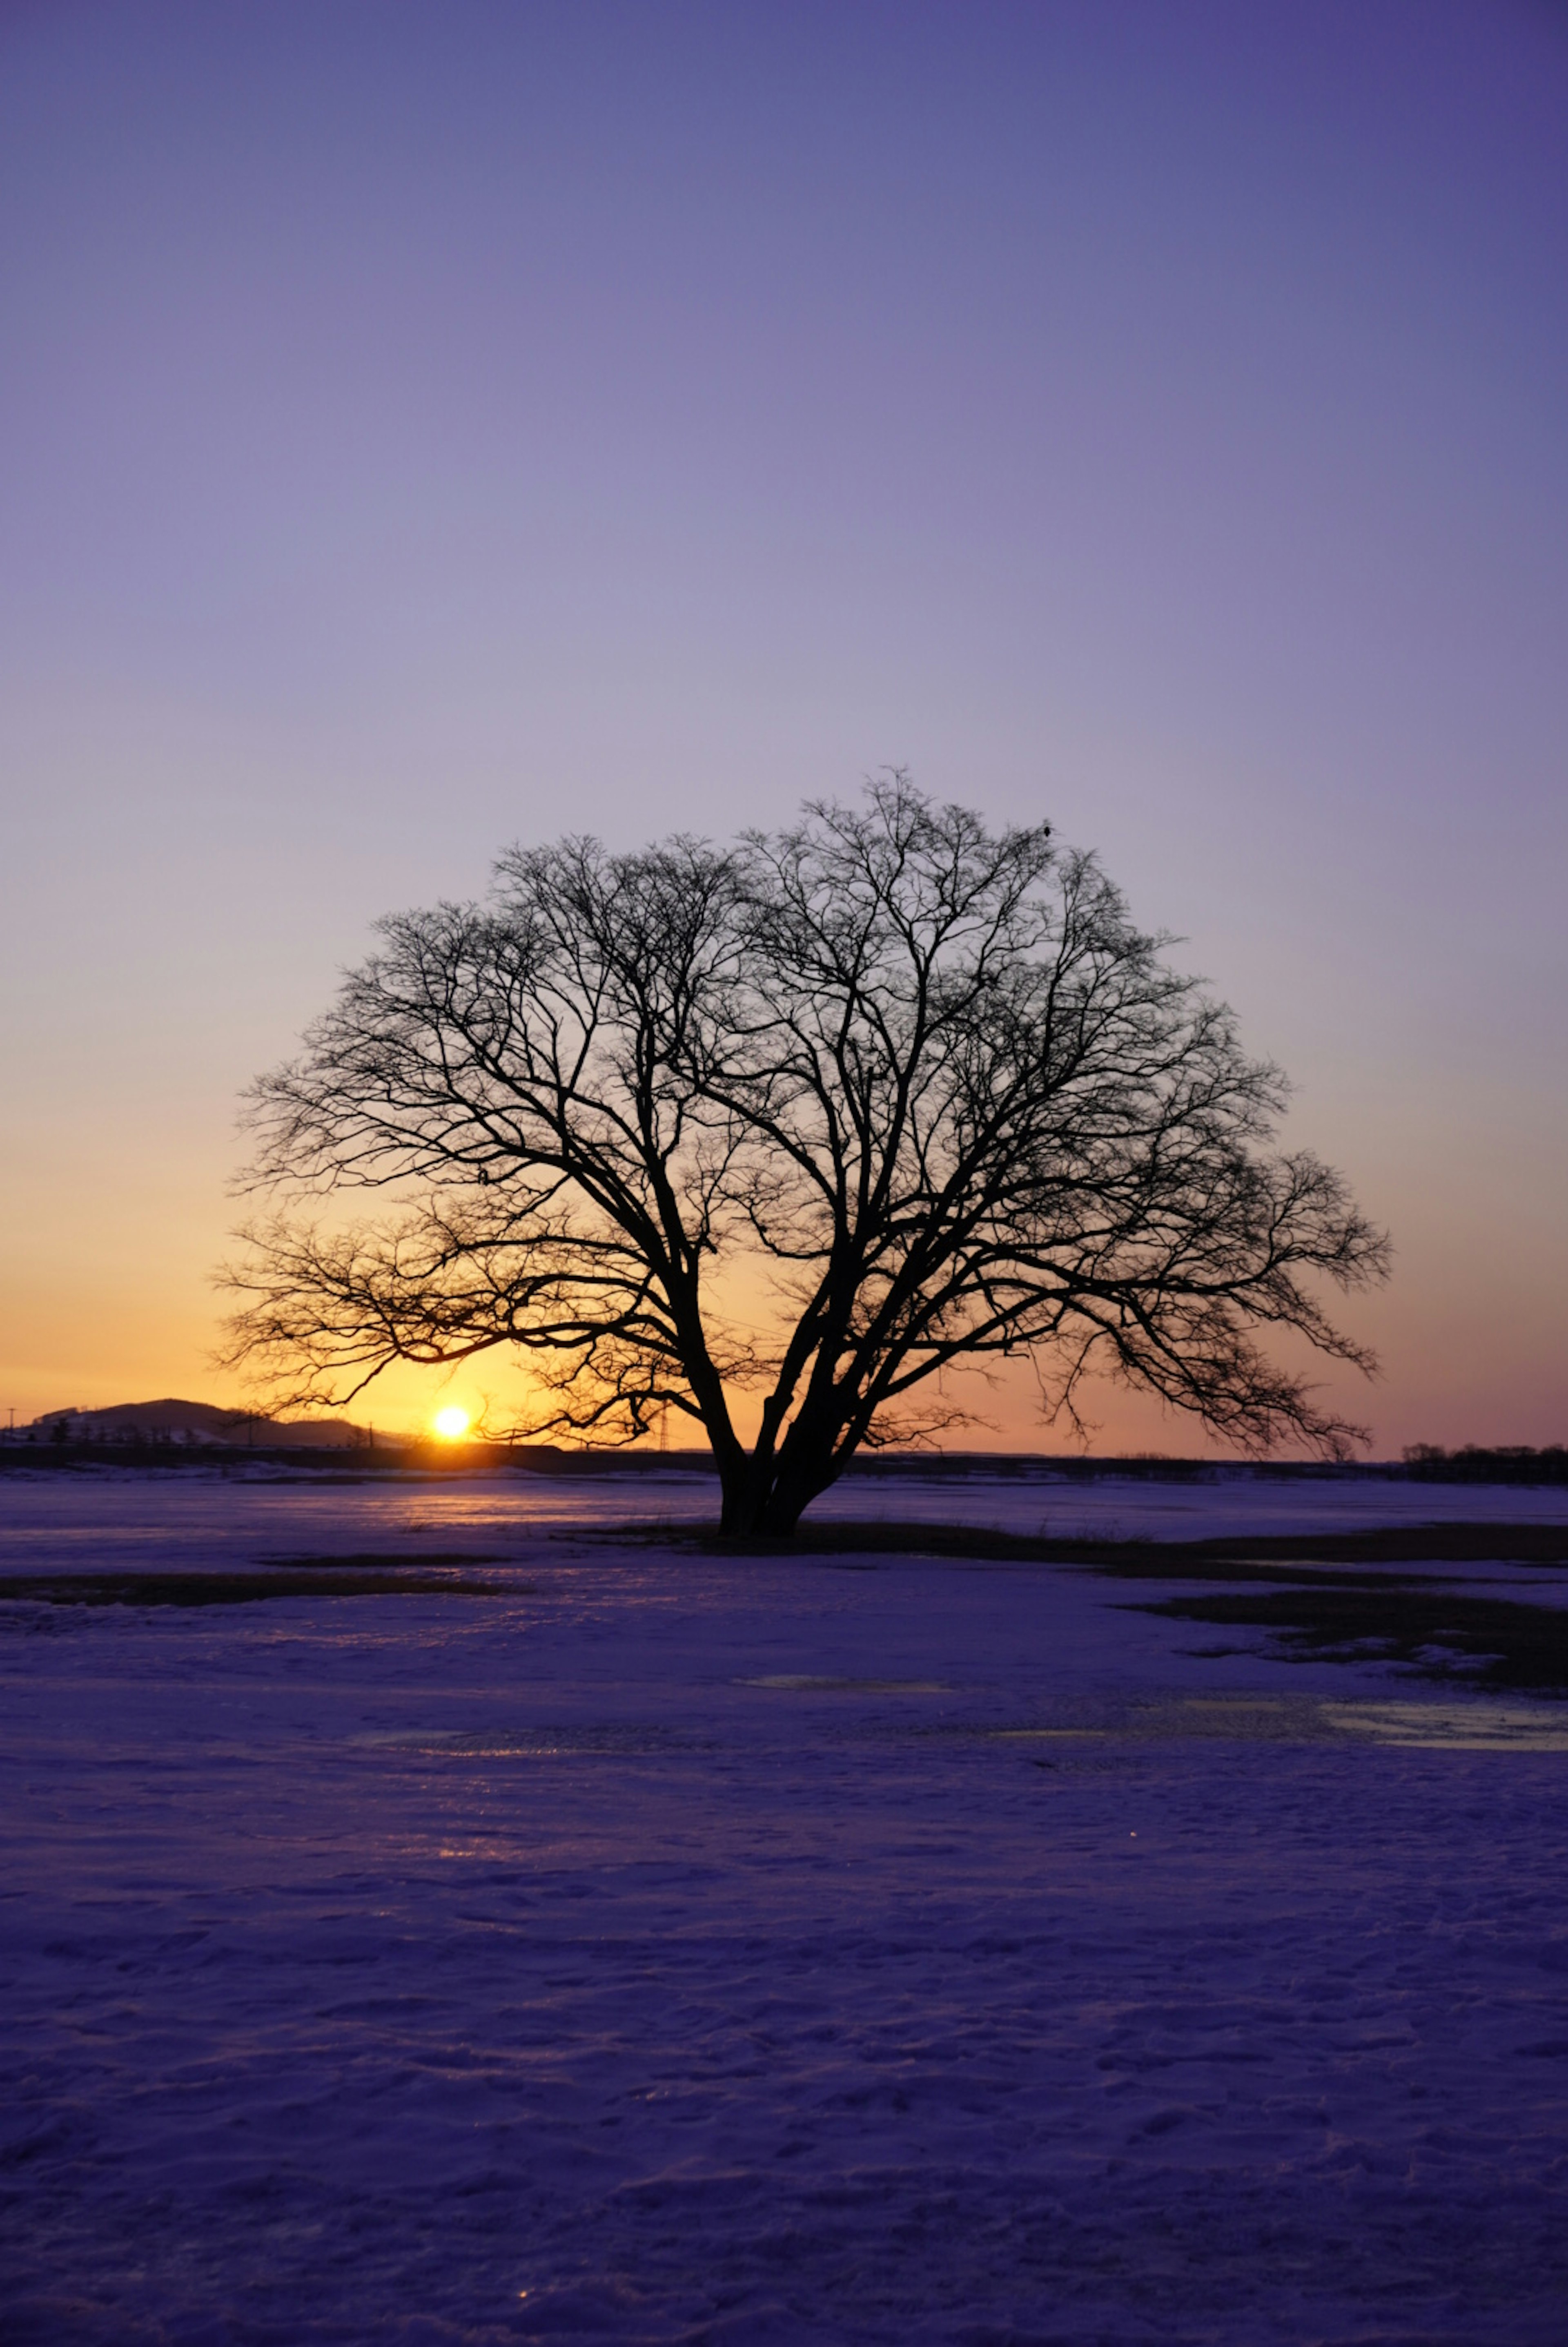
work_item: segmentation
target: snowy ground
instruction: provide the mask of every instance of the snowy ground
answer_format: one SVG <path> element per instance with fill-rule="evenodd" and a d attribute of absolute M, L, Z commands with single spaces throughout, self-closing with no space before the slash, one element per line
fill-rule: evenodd
<path fill-rule="evenodd" d="M 1167 1592 L 1066 1571 L 892 1558 L 727 1561 L 584 1537 L 650 1497 L 596 1485 L 317 1486 L 42 1476 L 0 1488 L 0 1572 L 239 1567 L 284 1556 L 471 1554 L 503 1594 L 301 1598 L 191 1609 L 0 1604 L 0 2339 L 7 2347 L 448 2342 L 1287 2342 L 1557 2347 L 1568 2332 L 1568 1705 L 1492 1701 L 1363 1668 L 1196 1655 L 1202 1631 L 1127 1608 Z M 1205 1486 L 850 1486 L 830 1511 L 1171 1536 L 1568 1512 L 1562 1492 L 1287 1482 Z M 712 1486 L 661 1490 L 662 1512 L 700 1514 Z M 1531 1567 L 1531 1590 L 1562 1600 L 1568 1573 Z"/>

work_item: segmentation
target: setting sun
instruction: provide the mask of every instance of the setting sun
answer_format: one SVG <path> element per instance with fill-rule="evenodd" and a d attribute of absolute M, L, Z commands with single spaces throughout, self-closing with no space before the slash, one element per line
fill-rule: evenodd
<path fill-rule="evenodd" d="M 469 1412 L 458 1406 L 452 1405 L 444 1407 L 436 1412 L 432 1422 L 435 1434 L 444 1440 L 459 1440 L 468 1432 L 471 1422 Z"/>

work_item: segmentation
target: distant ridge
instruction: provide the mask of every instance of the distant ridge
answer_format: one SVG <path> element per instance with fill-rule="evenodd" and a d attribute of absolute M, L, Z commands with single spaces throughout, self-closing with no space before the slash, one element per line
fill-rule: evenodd
<path fill-rule="evenodd" d="M 56 1430 L 64 1428 L 64 1439 L 73 1442 L 151 1440 L 232 1446 L 251 1443 L 301 1448 L 345 1448 L 367 1443 L 369 1431 L 346 1419 L 277 1419 L 257 1412 L 172 1398 L 95 1408 L 74 1407 L 49 1410 L 15 1432 L 25 1440 L 29 1432 L 36 1440 L 61 1439 Z"/>

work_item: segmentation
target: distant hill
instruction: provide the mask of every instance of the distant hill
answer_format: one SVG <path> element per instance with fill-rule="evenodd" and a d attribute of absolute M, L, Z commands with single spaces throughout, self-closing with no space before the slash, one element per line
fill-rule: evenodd
<path fill-rule="evenodd" d="M 249 1444 L 320 1448 L 354 1447 L 369 1441 L 368 1430 L 345 1419 L 276 1419 L 254 1413 L 173 1398 L 95 1409 L 69 1408 L 46 1411 L 18 1434 L 32 1433 L 36 1439 L 59 1439 L 55 1430 L 63 1426 L 66 1440 L 111 1442 L 142 1440 L 244 1446 Z"/>

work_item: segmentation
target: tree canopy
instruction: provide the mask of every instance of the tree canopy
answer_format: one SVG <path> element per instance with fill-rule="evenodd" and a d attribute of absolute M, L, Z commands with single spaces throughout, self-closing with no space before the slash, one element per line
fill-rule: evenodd
<path fill-rule="evenodd" d="M 246 1180 L 268 1201 L 229 1280 L 241 1294 L 229 1357 L 294 1401 L 344 1405 L 394 1361 L 453 1365 L 500 1347 L 526 1359 L 535 1402 L 515 1430 L 624 1444 L 673 1411 L 708 1438 L 720 1472 L 727 1529 L 785 1532 L 861 1445 L 930 1437 L 956 1421 L 943 1370 L 1029 1356 L 1048 1412 L 1074 1414 L 1084 1377 L 1105 1368 L 1253 1452 L 1291 1439 L 1338 1456 L 1357 1436 L 1262 1349 L 1269 1331 L 1298 1331 L 1323 1354 L 1369 1368 L 1367 1354 L 1330 1323 L 1315 1291 L 1379 1276 L 1387 1249 L 1329 1167 L 1273 1141 L 1286 1090 L 1278 1071 L 1243 1054 L 1231 1012 L 1165 962 L 1167 939 L 1141 933 L 1094 857 L 1058 849 L 1046 825 L 993 831 L 972 811 L 932 804 L 895 774 L 852 808 L 814 802 L 793 825 L 721 846 L 683 835 L 622 856 L 582 837 L 503 856 L 489 901 L 393 915 L 294 1061 L 252 1088 L 256 1155 Z M 382 1211 L 348 1221 L 337 1201 L 354 1190 L 386 1193 Z M 749 1446 L 736 1427 L 743 1393 L 761 1418 Z"/>

